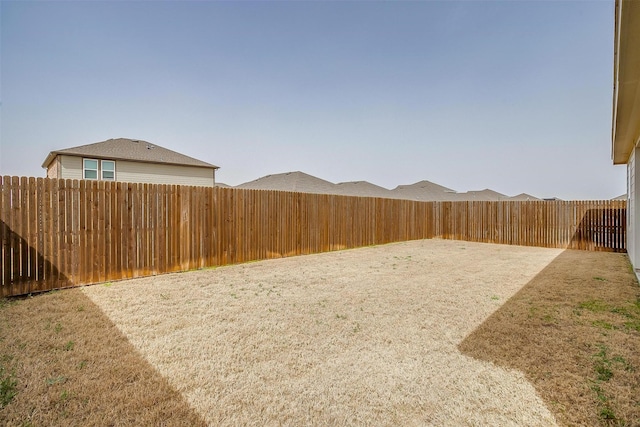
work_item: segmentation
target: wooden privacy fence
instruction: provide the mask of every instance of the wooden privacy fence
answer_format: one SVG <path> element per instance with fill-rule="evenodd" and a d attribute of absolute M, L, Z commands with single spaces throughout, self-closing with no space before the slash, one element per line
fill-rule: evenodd
<path fill-rule="evenodd" d="M 34 178 L 1 177 L 0 238 L 2 244 L 0 258 L 0 296 L 20 295 L 54 289 L 241 262 L 426 238 L 438 238 L 544 247 L 618 251 L 625 251 L 625 201 L 465 202 L 431 202 L 270 191 Z"/>

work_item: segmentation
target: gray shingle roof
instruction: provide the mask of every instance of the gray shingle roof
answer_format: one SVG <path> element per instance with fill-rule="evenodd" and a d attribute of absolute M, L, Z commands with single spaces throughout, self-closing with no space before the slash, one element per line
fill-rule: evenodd
<path fill-rule="evenodd" d="M 365 197 L 394 198 L 393 193 L 387 189 L 365 181 L 353 181 L 351 182 L 345 182 L 336 184 L 336 188 L 338 193 L 343 195 Z"/>
<path fill-rule="evenodd" d="M 511 197 L 509 197 L 509 200 L 518 201 L 538 201 L 542 200 L 538 198 L 530 195 L 526 193 L 521 193 L 521 194 Z"/>
<path fill-rule="evenodd" d="M 490 189 L 485 189 L 478 191 L 471 191 L 464 193 L 457 193 L 455 200 L 460 201 L 495 201 L 504 200 L 508 199 L 508 196 Z"/>
<path fill-rule="evenodd" d="M 451 189 L 429 181 L 423 180 L 410 185 L 400 185 L 391 191 L 392 197 L 402 199 L 425 201 L 429 201 L 450 200 L 456 192 Z"/>
<path fill-rule="evenodd" d="M 324 194 L 337 194 L 336 185 L 332 183 L 302 172 L 297 171 L 295 172 L 289 172 L 265 176 L 249 182 L 238 185 L 236 188 L 245 189 L 274 190 L 283 191 Z"/>
<path fill-rule="evenodd" d="M 187 156 L 146 141 L 123 138 L 117 138 L 95 143 L 64 149 L 52 151 L 45 160 L 42 167 L 46 168 L 53 159 L 59 154 L 80 156 L 104 159 L 126 160 L 150 163 L 158 163 L 209 168 L 218 169 L 218 166 Z"/>
<path fill-rule="evenodd" d="M 323 194 L 333 194 L 364 197 L 373 197 L 428 201 L 489 201 L 512 200 L 541 200 L 525 193 L 513 197 L 509 197 L 501 193 L 488 189 L 458 193 L 454 190 L 426 180 L 420 181 L 410 185 L 401 185 L 392 190 L 364 181 L 354 181 L 335 184 L 299 171 L 268 175 L 239 185 L 234 188 L 284 191 Z"/>

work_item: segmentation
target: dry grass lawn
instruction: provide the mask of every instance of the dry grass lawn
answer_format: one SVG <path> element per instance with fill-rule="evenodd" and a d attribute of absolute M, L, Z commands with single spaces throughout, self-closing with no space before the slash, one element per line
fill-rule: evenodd
<path fill-rule="evenodd" d="M 427 425 L 468 426 L 638 425 L 640 322 L 640 291 L 623 255 L 433 240 L 425 240 L 307 256 L 265 261 L 88 287 L 6 302 L 0 308 L 0 364 L 15 382 L 17 394 L 0 412 L 1 425 Z"/>
<path fill-rule="evenodd" d="M 210 425 L 506 425 L 553 426 L 554 419 L 523 374 L 465 356 L 456 348 L 460 342 L 561 252 L 556 250 L 428 240 L 277 260 L 137 280 L 105 286 L 88 287 L 83 290 L 111 319 L 145 358 L 179 391 Z"/>

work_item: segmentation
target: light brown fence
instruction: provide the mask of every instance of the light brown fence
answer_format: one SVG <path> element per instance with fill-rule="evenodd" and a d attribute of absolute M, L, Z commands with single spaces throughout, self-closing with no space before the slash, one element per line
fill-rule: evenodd
<path fill-rule="evenodd" d="M 0 181 L 0 238 L 2 245 L 0 256 L 0 296 L 19 295 L 60 288 L 255 260 L 426 238 L 438 238 L 546 247 L 625 251 L 625 201 L 479 202 L 429 202 L 251 190 L 32 178 L 2 177 Z"/>

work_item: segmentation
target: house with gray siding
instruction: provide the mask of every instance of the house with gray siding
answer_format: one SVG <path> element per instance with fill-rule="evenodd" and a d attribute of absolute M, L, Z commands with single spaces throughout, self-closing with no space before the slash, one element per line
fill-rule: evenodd
<path fill-rule="evenodd" d="M 136 183 L 167 184 L 214 187 L 215 183 L 215 172 L 219 167 L 209 163 L 187 156 L 146 141 L 126 138 L 118 138 L 81 146 L 51 151 L 41 166 L 47 170 L 47 178 L 78 179 L 131 182 Z"/>

